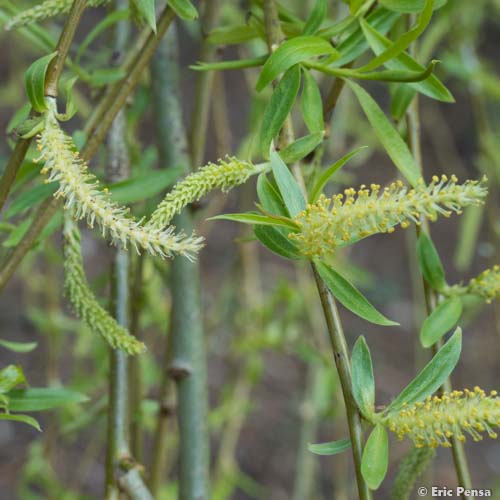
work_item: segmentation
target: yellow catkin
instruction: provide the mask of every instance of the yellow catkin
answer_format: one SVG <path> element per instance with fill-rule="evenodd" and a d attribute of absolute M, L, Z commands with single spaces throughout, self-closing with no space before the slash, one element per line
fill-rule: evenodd
<path fill-rule="evenodd" d="M 487 303 L 491 303 L 494 300 L 500 298 L 500 265 L 496 265 L 492 268 L 484 271 L 475 278 L 471 279 L 468 285 L 467 290 L 469 293 L 481 296 L 485 299 Z"/>
<path fill-rule="evenodd" d="M 48 98 L 49 108 L 46 118 L 45 128 L 38 138 L 37 143 L 44 165 L 41 172 L 48 175 L 47 182 L 59 182 L 59 188 L 55 193 L 55 197 L 65 197 L 65 206 L 76 219 L 86 219 L 91 228 L 96 223 L 101 228 L 103 235 L 109 234 L 113 243 L 121 243 L 125 249 L 129 242 L 137 251 L 144 250 L 153 255 L 168 257 L 175 253 L 191 258 L 202 248 L 202 238 L 174 233 L 174 227 L 156 229 L 151 227 L 145 228 L 143 224 L 129 215 L 129 210 L 113 202 L 108 191 L 100 189 L 98 179 L 88 171 L 88 166 L 80 157 L 71 139 L 62 131 L 56 118 L 55 101 Z"/>
<path fill-rule="evenodd" d="M 434 448 L 438 446 L 451 447 L 450 437 L 454 437 L 461 441 L 466 441 L 466 433 L 475 441 L 482 440 L 482 434 L 486 433 L 492 438 L 497 438 L 497 433 L 493 430 L 500 426 L 500 400 L 497 396 L 497 392 L 493 391 L 488 395 L 480 388 L 476 387 L 472 390 L 455 391 L 438 396 L 430 396 L 424 401 L 403 407 L 399 412 L 385 416 L 382 421 L 385 426 L 397 435 L 400 440 L 406 437 L 410 438 L 418 448 L 428 446 Z"/>
<path fill-rule="evenodd" d="M 99 334 L 114 348 L 119 348 L 132 355 L 142 353 L 145 349 L 145 345 L 134 337 L 111 316 L 99 303 L 90 288 L 87 281 L 83 267 L 83 260 L 81 254 L 80 236 L 77 226 L 68 214 L 65 214 L 64 233 L 64 256 L 65 292 L 77 316 L 84 320 L 91 330 Z"/>
<path fill-rule="evenodd" d="M 485 179 L 480 182 L 470 180 L 458 185 L 455 175 L 450 178 L 434 176 L 431 183 L 427 186 L 422 182 L 414 189 L 407 188 L 400 180 L 382 189 L 378 184 L 372 184 L 369 189 L 364 185 L 358 190 L 351 188 L 330 198 L 321 195 L 316 203 L 309 206 L 294 218 L 299 228 L 298 232 L 290 233 L 289 237 L 296 242 L 301 252 L 308 257 L 320 256 L 333 251 L 336 247 L 347 245 L 367 236 L 377 233 L 391 233 L 398 224 L 405 229 L 412 222 L 419 224 L 421 217 L 433 221 L 440 216 L 449 217 L 453 212 L 460 213 L 463 206 L 482 204 L 488 192 L 484 185 Z"/>
<path fill-rule="evenodd" d="M 12 18 L 6 25 L 6 30 L 15 29 L 32 24 L 39 21 L 54 17 L 58 15 L 68 13 L 74 0 L 46 0 L 31 8 L 21 12 Z M 107 3 L 110 0 L 88 0 L 87 6 L 94 7 Z"/>

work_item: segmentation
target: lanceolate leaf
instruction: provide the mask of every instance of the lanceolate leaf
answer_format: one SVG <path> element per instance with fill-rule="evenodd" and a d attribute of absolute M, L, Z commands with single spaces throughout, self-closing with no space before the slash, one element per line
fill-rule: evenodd
<path fill-rule="evenodd" d="M 287 166 L 276 151 L 271 151 L 270 156 L 273 174 L 285 204 L 290 216 L 293 217 L 305 209 L 306 203 L 301 191 L 300 187 Z"/>
<path fill-rule="evenodd" d="M 264 64 L 268 57 L 267 53 L 266 55 L 248 59 L 241 59 L 229 61 L 204 62 L 202 61 L 190 66 L 190 69 L 197 71 L 227 70 L 240 69 L 260 66 Z"/>
<path fill-rule="evenodd" d="M 5 395 L 9 398 L 9 411 L 41 411 L 70 404 L 81 403 L 89 400 L 85 395 L 68 389 L 58 388 L 30 388 L 23 390 L 12 390 Z"/>
<path fill-rule="evenodd" d="M 322 23 L 325 18 L 327 11 L 327 4 L 326 0 L 316 0 L 313 8 L 305 24 L 303 31 L 303 35 L 313 35 L 320 27 Z"/>
<path fill-rule="evenodd" d="M 338 299 L 346 308 L 362 318 L 372 323 L 381 325 L 390 326 L 399 324 L 388 319 L 375 309 L 375 308 L 350 282 L 331 267 L 322 262 L 318 261 L 315 264 L 318 272 L 325 283 L 330 290 L 334 297 Z"/>
<path fill-rule="evenodd" d="M 330 442 L 318 444 L 308 444 L 308 450 L 314 454 L 323 455 L 335 455 L 347 450 L 351 447 L 350 439 L 346 438 L 341 440 Z"/>
<path fill-rule="evenodd" d="M 260 203 L 268 212 L 278 215 L 285 216 L 289 215 L 283 200 L 279 193 L 267 178 L 266 174 L 260 174 L 257 181 L 257 192 Z"/>
<path fill-rule="evenodd" d="M 421 232 L 417 246 L 417 253 L 421 270 L 425 279 L 434 290 L 441 291 L 446 286 L 445 273 L 437 251 L 430 237 L 425 232 Z"/>
<path fill-rule="evenodd" d="M 431 98 L 446 102 L 454 102 L 454 99 L 450 92 L 439 79 L 435 75 L 431 74 L 428 78 L 422 81 L 407 84 L 412 88 Z M 360 20 L 364 34 L 374 53 L 378 55 L 382 53 L 391 45 L 391 41 L 363 20 Z M 424 70 L 424 66 L 419 63 L 404 51 L 395 58 L 388 60 L 384 64 L 387 68 L 395 70 L 403 70 L 420 71 Z"/>
<path fill-rule="evenodd" d="M 337 55 L 338 53 L 329 42 L 320 37 L 310 36 L 299 36 L 291 39 L 283 43 L 267 60 L 262 70 L 256 85 L 256 90 L 261 91 L 270 83 L 282 73 L 298 63 L 323 55 Z"/>
<path fill-rule="evenodd" d="M 11 218 L 31 208 L 35 205 L 44 200 L 54 193 L 58 188 L 58 183 L 54 182 L 53 183 L 43 184 L 38 184 L 18 196 L 5 212 L 5 218 Z"/>
<path fill-rule="evenodd" d="M 357 68 L 358 71 L 369 71 L 374 69 L 400 54 L 402 52 L 423 32 L 431 20 L 434 6 L 434 0 L 427 0 L 425 5 L 414 28 L 405 33 L 401 36 L 381 53 L 361 68 Z"/>
<path fill-rule="evenodd" d="M 361 471 L 364 479 L 371 490 L 378 489 L 386 475 L 388 466 L 388 437 L 386 429 L 381 424 L 377 424 L 371 433 L 366 443 L 363 453 L 361 467 Z"/>
<path fill-rule="evenodd" d="M 45 101 L 45 75 L 50 62 L 57 54 L 57 52 L 53 52 L 35 61 L 27 70 L 25 75 L 26 91 L 32 107 L 36 112 L 43 112 L 47 110 L 47 107 Z"/>
<path fill-rule="evenodd" d="M 369 348 L 364 337 L 360 336 L 354 346 L 351 357 L 352 379 L 352 389 L 354 398 L 362 414 L 367 418 L 374 414 L 375 392 L 375 385 L 372 362 Z"/>
<path fill-rule="evenodd" d="M 290 219 L 286 220 L 282 217 L 276 218 L 252 212 L 247 213 L 231 214 L 225 214 L 212 217 L 207 220 L 226 220 L 238 222 L 253 225 L 280 226 L 293 230 L 297 228 L 296 224 Z"/>
<path fill-rule="evenodd" d="M 304 69 L 303 74 L 303 87 L 301 97 L 301 109 L 304 121 L 308 129 L 311 133 L 324 131 L 323 110 L 322 97 L 317 83 L 315 79 L 308 70 Z"/>
<path fill-rule="evenodd" d="M 37 347 L 37 342 L 17 342 L 4 340 L 0 339 L 0 346 L 1 346 L 11 351 L 19 353 L 24 353 L 29 352 L 33 350 Z"/>
<path fill-rule="evenodd" d="M 196 9 L 192 3 L 188 0 L 168 0 L 168 4 L 175 12 L 181 19 L 188 20 L 193 20 L 198 17 L 198 13 Z"/>
<path fill-rule="evenodd" d="M 424 400 L 427 396 L 431 395 L 441 386 L 451 373 L 455 367 L 460 357 L 462 336 L 461 329 L 457 328 L 455 332 L 432 359 L 413 380 L 385 410 L 386 413 L 398 412 L 402 408 L 405 403 L 408 405 Z"/>
<path fill-rule="evenodd" d="M 297 96 L 300 84 L 300 67 L 297 65 L 290 68 L 285 74 L 274 91 L 264 113 L 261 126 L 260 139 L 260 146 L 263 154 L 267 154 L 270 145 L 274 137 L 278 135 L 286 119 L 292 108 Z"/>
<path fill-rule="evenodd" d="M 349 85 L 355 94 L 377 136 L 394 163 L 406 179 L 415 187 L 416 187 L 421 176 L 420 171 L 408 147 L 402 138 L 393 126 L 375 101 L 364 89 L 354 82 L 348 81 Z"/>
<path fill-rule="evenodd" d="M 407 13 L 418 12 L 422 10 L 425 6 L 426 0 L 379 0 L 380 4 L 388 9 L 398 12 Z M 435 10 L 441 7 L 447 3 L 447 0 L 435 0 L 434 7 Z"/>
<path fill-rule="evenodd" d="M 133 0 L 134 3 L 138 11 L 144 19 L 154 32 L 156 32 L 156 23 L 155 4 L 155 0 Z"/>
<path fill-rule="evenodd" d="M 12 365 L 8 365 L 0 371 L 0 394 L 6 394 L 8 397 L 8 391 L 9 391 L 18 385 L 24 383 L 26 380 L 22 369 L 20 366 Z M 9 404 L 9 409 L 12 409 Z"/>
<path fill-rule="evenodd" d="M 366 146 L 362 146 L 347 154 L 338 160 L 332 165 L 326 169 L 324 171 L 319 178 L 312 189 L 309 198 L 311 204 L 315 203 L 322 192 L 324 188 L 331 178 L 342 166 L 360 151 L 366 148 Z"/>
<path fill-rule="evenodd" d="M 421 342 L 424 347 L 430 347 L 439 340 L 456 325 L 459 320 L 462 313 L 463 306 L 461 298 L 455 296 L 447 299 L 440 303 L 425 320 L 420 331 L 420 338 Z"/>
<path fill-rule="evenodd" d="M 312 133 L 296 140 L 280 151 L 281 158 L 287 163 L 293 163 L 302 159 L 312 152 L 323 140 L 324 132 L 320 132 Z"/>
<path fill-rule="evenodd" d="M 34 418 L 27 415 L 15 414 L 0 413 L 0 420 L 5 420 L 24 423 L 33 427 L 41 432 L 41 429 L 39 424 Z"/>
<path fill-rule="evenodd" d="M 270 250 L 280 256 L 289 259 L 300 259 L 301 255 L 296 246 L 281 232 L 277 228 L 258 225 L 260 226 L 254 226 L 254 233 L 260 242 Z"/>

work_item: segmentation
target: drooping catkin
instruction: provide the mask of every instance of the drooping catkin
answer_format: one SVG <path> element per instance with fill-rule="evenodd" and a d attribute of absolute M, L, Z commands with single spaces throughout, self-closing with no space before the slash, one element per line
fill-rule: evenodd
<path fill-rule="evenodd" d="M 387 415 L 382 422 L 401 439 L 408 436 L 417 448 L 428 447 L 434 448 L 438 446 L 451 447 L 450 438 L 453 436 L 460 441 L 466 441 L 466 432 L 476 441 L 483 439 L 481 433 L 486 433 L 492 438 L 496 438 L 497 434 L 493 429 L 500 426 L 500 400 L 495 390 L 488 395 L 481 389 L 477 387 L 472 390 L 455 391 L 438 396 L 429 396 L 425 401 L 406 406 L 396 413 Z"/>
<path fill-rule="evenodd" d="M 111 316 L 99 303 L 90 288 L 85 275 L 81 253 L 80 234 L 76 224 L 67 212 L 64 219 L 64 256 L 65 292 L 74 310 L 75 314 L 85 322 L 93 332 L 97 332 L 114 348 L 120 348 L 130 355 L 139 354 L 145 350 L 145 345 L 134 337 Z"/>
<path fill-rule="evenodd" d="M 19 13 L 10 20 L 6 25 L 7 30 L 19 28 L 62 14 L 68 13 L 74 0 L 45 0 L 37 5 Z M 88 0 L 87 6 L 92 7 L 96 7 L 108 2 L 110 0 Z"/>
<path fill-rule="evenodd" d="M 412 447 L 408 454 L 405 456 L 398 469 L 398 473 L 394 482 L 391 494 L 391 500 L 409 500 L 412 491 L 417 480 L 425 471 L 435 456 L 435 449 L 428 447 L 420 448 Z"/>
<path fill-rule="evenodd" d="M 427 186 L 422 182 L 414 189 L 410 189 L 398 181 L 383 189 L 378 185 L 372 184 L 368 190 L 363 184 L 357 192 L 352 188 L 346 189 L 344 193 L 328 198 L 322 195 L 316 203 L 309 206 L 294 218 L 300 230 L 295 233 L 290 233 L 289 237 L 297 243 L 302 253 L 308 257 L 320 256 L 333 251 L 336 247 L 345 245 L 375 233 L 391 233 L 397 225 L 408 227 L 411 221 L 419 225 L 421 217 L 433 221 L 439 216 L 449 217 L 453 212 L 460 213 L 463 206 L 482 204 L 488 189 L 484 186 L 485 178 L 480 182 L 470 180 L 458 185 L 455 175 L 450 178 L 434 176 L 431 183 Z"/>
<path fill-rule="evenodd" d="M 85 218 L 91 228 L 96 222 L 104 235 L 109 234 L 113 243 L 120 242 L 125 249 L 129 242 L 137 251 L 144 250 L 153 255 L 168 257 L 176 253 L 191 258 L 202 248 L 202 238 L 193 235 L 175 234 L 174 227 L 162 228 L 146 227 L 128 214 L 129 210 L 113 202 L 107 189 L 100 189 L 96 177 L 88 171 L 88 166 L 80 157 L 71 139 L 62 131 L 56 118 L 55 100 L 48 98 L 49 110 L 46 117 L 45 128 L 38 137 L 37 143 L 44 165 L 41 172 L 48 175 L 47 182 L 58 181 L 59 187 L 54 196 L 65 197 L 65 206 L 76 219 Z"/>
<path fill-rule="evenodd" d="M 491 303 L 494 300 L 500 298 L 500 266 L 495 264 L 491 269 L 487 269 L 481 273 L 475 278 L 471 279 L 467 287 L 467 292 L 481 296 L 487 303 Z"/>
<path fill-rule="evenodd" d="M 199 200 L 210 191 L 214 189 L 219 189 L 223 192 L 227 192 L 234 187 L 244 183 L 249 177 L 258 171 L 254 165 L 237 159 L 233 157 L 228 157 L 225 159 L 221 159 L 216 163 L 210 163 L 196 171 L 177 183 L 155 210 L 147 224 L 147 227 L 159 229 L 167 226 L 171 221 L 173 217 L 189 204 Z"/>

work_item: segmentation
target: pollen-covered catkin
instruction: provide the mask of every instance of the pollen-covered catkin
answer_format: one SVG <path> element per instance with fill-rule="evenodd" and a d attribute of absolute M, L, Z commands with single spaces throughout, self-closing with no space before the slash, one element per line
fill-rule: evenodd
<path fill-rule="evenodd" d="M 433 221 L 439 216 L 449 217 L 453 212 L 460 213 L 463 206 L 483 204 L 488 189 L 484 186 L 485 179 L 480 182 L 470 180 L 458 185 L 455 175 L 448 179 L 444 174 L 441 178 L 434 176 L 431 183 L 427 186 L 422 181 L 415 189 L 409 189 L 400 180 L 383 189 L 378 185 L 372 184 L 369 189 L 363 184 L 357 192 L 352 188 L 346 189 L 344 193 L 328 198 L 322 195 L 315 204 L 309 205 L 294 219 L 300 229 L 297 233 L 290 233 L 289 238 L 297 243 L 301 252 L 308 257 L 320 256 L 333 251 L 336 247 L 347 245 L 372 234 L 393 232 L 395 226 L 400 225 L 405 228 L 412 222 L 419 224 L 421 217 Z"/>
<path fill-rule="evenodd" d="M 450 438 L 453 436 L 461 441 L 466 441 L 466 434 L 470 435 L 475 442 L 482 439 L 481 433 L 486 433 L 492 438 L 497 438 L 497 433 L 493 430 L 500 426 L 500 399 L 494 390 L 488 395 L 481 389 L 477 387 L 472 390 L 455 391 L 438 396 L 429 396 L 425 401 L 406 406 L 396 413 L 387 415 L 383 420 L 384 424 L 401 439 L 408 436 L 418 448 L 427 446 L 434 448 L 438 446 L 451 447 Z"/>
<path fill-rule="evenodd" d="M 500 298 L 500 265 L 496 265 L 492 268 L 484 271 L 475 278 L 471 279 L 467 288 L 467 292 L 483 297 L 487 303 L 491 303 L 494 300 Z"/>
<path fill-rule="evenodd" d="M 128 214 L 128 209 L 113 202 L 108 191 L 99 189 L 97 178 L 88 171 L 88 166 L 80 157 L 70 137 L 66 136 L 60 127 L 56 117 L 55 100 L 48 98 L 49 110 L 46 117 L 45 128 L 38 138 L 37 143 L 44 165 L 41 172 L 49 175 L 47 182 L 57 181 L 60 185 L 54 196 L 61 196 L 65 198 L 65 208 L 69 210 L 77 220 L 85 217 L 90 227 L 97 223 L 105 237 L 108 232 L 114 244 L 120 242 L 125 249 L 129 242 L 137 251 L 144 250 L 153 255 L 168 257 L 176 253 L 191 258 L 202 248 L 202 238 L 183 234 L 175 234 L 173 227 L 157 229 L 151 227 L 147 228 Z"/>
<path fill-rule="evenodd" d="M 6 29 L 15 29 L 62 14 L 68 13 L 74 0 L 46 0 L 31 8 L 23 11 L 22 11 L 11 19 L 6 25 Z M 88 0 L 87 5 L 91 7 L 96 7 L 106 3 L 110 0 Z"/>
<path fill-rule="evenodd" d="M 197 201 L 202 198 L 205 194 L 214 189 L 220 189 L 225 192 L 245 182 L 252 174 L 257 173 L 254 165 L 237 159 L 233 157 L 218 160 L 218 163 L 210 163 L 177 183 L 155 210 L 146 226 L 159 229 L 167 226 L 175 215 L 181 211 L 187 205 Z"/>
<path fill-rule="evenodd" d="M 65 213 L 64 232 L 64 256 L 65 290 L 68 298 L 77 316 L 84 320 L 92 331 L 98 333 L 114 348 L 119 348 L 132 355 L 141 353 L 145 350 L 145 346 L 133 336 L 112 317 L 105 309 L 101 307 L 88 284 L 83 267 L 83 261 L 80 248 L 80 235 L 76 224 L 69 215 Z"/>

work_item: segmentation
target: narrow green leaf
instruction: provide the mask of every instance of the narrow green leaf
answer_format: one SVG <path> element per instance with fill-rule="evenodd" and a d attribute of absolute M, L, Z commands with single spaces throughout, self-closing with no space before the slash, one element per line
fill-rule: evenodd
<path fill-rule="evenodd" d="M 319 274 L 333 295 L 348 309 L 360 317 L 372 323 L 387 326 L 399 324 L 388 319 L 375 309 L 373 305 L 344 277 L 327 264 L 317 261 L 315 264 Z"/>
<path fill-rule="evenodd" d="M 5 395 L 9 398 L 9 410 L 14 411 L 41 411 L 57 407 L 88 401 L 88 397 L 78 392 L 72 390 L 60 388 L 29 388 L 22 390 L 12 390 Z"/>
<path fill-rule="evenodd" d="M 17 342 L 4 340 L 0 339 L 0 346 L 1 346 L 11 351 L 19 353 L 25 353 L 29 352 L 33 350 L 38 346 L 37 342 Z"/>
<path fill-rule="evenodd" d="M 323 108 L 322 99 L 319 87 L 315 79 L 307 69 L 303 69 L 303 87 L 301 97 L 301 109 L 304 121 L 308 129 L 311 133 L 324 131 Z"/>
<path fill-rule="evenodd" d="M 66 121 L 71 119 L 77 112 L 77 108 L 74 96 L 73 88 L 78 78 L 79 77 L 75 77 L 65 80 L 62 85 L 63 93 L 66 102 L 64 114 L 58 113 L 57 118 L 62 121 Z"/>
<path fill-rule="evenodd" d="M 369 48 L 368 44 L 360 27 L 349 36 L 342 42 L 336 47 L 342 56 L 333 63 L 337 67 L 341 67 L 355 60 Z M 401 14 L 382 8 L 379 8 L 367 16 L 366 20 L 373 28 L 382 33 L 387 33 L 401 16 Z"/>
<path fill-rule="evenodd" d="M 256 90 L 260 92 L 263 89 L 283 72 L 299 63 L 319 56 L 326 55 L 334 56 L 339 54 L 334 47 L 327 41 L 322 38 L 314 36 L 297 36 L 285 42 L 276 49 L 269 57 L 264 65 L 256 85 Z"/>
<path fill-rule="evenodd" d="M 38 112 L 43 112 L 47 110 L 47 107 L 45 101 L 45 78 L 48 66 L 57 54 L 57 52 L 52 53 L 38 59 L 30 65 L 25 74 L 25 81 L 27 94 L 33 109 Z"/>
<path fill-rule="evenodd" d="M 301 256 L 296 246 L 282 233 L 277 228 L 266 226 L 259 226 L 253 226 L 254 233 L 258 240 L 266 247 L 274 253 L 282 257 L 289 259 L 300 259 Z"/>
<path fill-rule="evenodd" d="M 371 433 L 365 445 L 363 452 L 361 466 L 361 471 L 364 479 L 371 490 L 377 490 L 385 477 L 388 469 L 388 455 L 389 451 L 388 444 L 388 437 L 386 429 L 381 424 L 377 424 Z"/>
<path fill-rule="evenodd" d="M 359 71 L 370 71 L 387 62 L 387 61 L 396 57 L 414 42 L 426 28 L 431 20 L 434 8 L 434 0 L 426 0 L 425 6 L 421 13 L 415 26 L 407 32 L 402 35 L 381 53 L 365 65 L 356 69 Z"/>
<path fill-rule="evenodd" d="M 347 450 L 351 447 L 350 439 L 346 438 L 341 440 L 330 442 L 318 444 L 308 444 L 308 450 L 313 453 L 319 455 L 335 455 Z"/>
<path fill-rule="evenodd" d="M 288 69 L 274 91 L 264 113 L 261 126 L 259 143 L 262 152 L 266 156 L 272 141 L 279 133 L 286 119 L 292 108 L 297 96 L 300 84 L 300 67 L 297 65 Z"/>
<path fill-rule="evenodd" d="M 306 208 L 306 202 L 302 194 L 300 187 L 287 166 L 276 151 L 271 151 L 270 156 L 273 174 L 286 207 L 289 213 L 290 217 L 294 217 Z"/>
<path fill-rule="evenodd" d="M 260 66 L 263 65 L 269 56 L 267 54 L 259 57 L 245 59 L 241 59 L 229 61 L 203 62 L 204 61 L 199 62 L 194 65 L 189 66 L 190 69 L 197 71 L 227 70 L 240 69 Z"/>
<path fill-rule="evenodd" d="M 386 409 L 385 413 L 393 413 L 397 412 L 402 408 L 404 404 L 411 405 L 426 398 L 439 389 L 454 369 L 459 359 L 461 351 L 462 335 L 461 329 L 457 328 L 454 333 L 433 358 Z"/>
<path fill-rule="evenodd" d="M 207 38 L 207 42 L 216 45 L 225 45 L 240 44 L 259 37 L 259 35 L 255 28 L 246 24 L 241 25 L 229 26 L 215 29 L 210 32 Z"/>
<path fill-rule="evenodd" d="M 366 418 L 370 418 L 374 414 L 375 394 L 375 384 L 371 356 L 370 351 L 364 336 L 360 336 L 354 346 L 351 357 L 352 377 L 352 389 L 354 398 L 361 412 Z"/>
<path fill-rule="evenodd" d="M 0 394 L 5 394 L 8 396 L 8 392 L 18 385 L 26 382 L 25 376 L 21 367 L 16 365 L 8 365 L 0 371 Z M 10 409 L 10 403 L 9 406 Z"/>
<path fill-rule="evenodd" d="M 430 237 L 425 232 L 421 232 L 417 245 L 417 255 L 419 260 L 420 268 L 425 279 L 434 290 L 439 291 L 446 287 L 445 272 L 437 251 Z"/>
<path fill-rule="evenodd" d="M 454 102 L 454 99 L 450 92 L 439 79 L 435 75 L 431 74 L 428 78 L 420 82 L 410 83 L 408 86 L 429 97 L 444 102 Z M 383 53 L 391 44 L 391 41 L 363 20 L 361 20 L 361 25 L 365 36 L 371 48 L 376 55 Z M 419 63 L 408 54 L 403 52 L 397 57 L 386 62 L 384 66 L 394 70 L 404 70 L 421 71 L 425 69 L 424 66 Z"/>
<path fill-rule="evenodd" d="M 198 12 L 192 3 L 188 0 L 168 0 L 168 4 L 181 19 L 188 20 L 194 20 L 198 18 Z"/>
<path fill-rule="evenodd" d="M 311 204 L 315 203 L 326 185 L 334 174 L 341 168 L 354 156 L 359 152 L 364 149 L 366 149 L 366 146 L 362 146 L 358 148 L 345 155 L 338 160 L 331 166 L 324 170 L 312 189 L 309 198 Z"/>
<path fill-rule="evenodd" d="M 420 12 L 424 7 L 427 0 L 379 0 L 379 3 L 386 8 L 396 12 L 407 13 Z M 434 6 L 434 11 L 440 8 L 447 3 L 447 0 L 436 0 Z"/>
<path fill-rule="evenodd" d="M 461 316 L 463 308 L 462 300 L 458 297 L 454 296 L 447 299 L 440 303 L 425 320 L 420 331 L 420 340 L 423 346 L 427 348 L 432 346 L 457 324 Z"/>
<path fill-rule="evenodd" d="M 290 229 L 297 229 L 297 225 L 291 220 L 288 222 L 282 218 L 276 218 L 252 212 L 246 212 L 248 213 L 225 214 L 214 216 L 206 220 L 226 220 L 238 222 L 253 225 L 281 226 Z"/>
<path fill-rule="evenodd" d="M 143 172 L 129 179 L 106 186 L 110 189 L 110 195 L 113 201 L 122 204 L 127 203 L 134 203 L 149 199 L 161 193 L 167 188 L 175 183 L 179 176 L 183 173 L 183 169 L 179 168 L 169 168 L 171 167 L 158 170 Z"/>
<path fill-rule="evenodd" d="M 279 193 L 267 178 L 266 174 L 259 174 L 257 182 L 257 193 L 259 201 L 266 211 L 278 215 L 285 216 L 285 217 L 289 215 L 283 200 Z"/>
<path fill-rule="evenodd" d="M 362 108 L 381 143 L 396 166 L 407 180 L 414 186 L 416 186 L 421 176 L 419 168 L 414 159 L 405 142 L 387 118 L 373 98 L 361 87 L 356 83 L 348 81 L 348 83 L 358 99 Z"/>
<path fill-rule="evenodd" d="M 116 67 L 111 67 L 107 68 L 99 68 L 94 70 L 89 74 L 88 81 L 91 85 L 99 87 L 117 82 L 124 78 L 126 74 L 122 68 Z"/>
<path fill-rule="evenodd" d="M 0 413 L 0 420 L 5 420 L 19 422 L 27 424 L 33 427 L 41 432 L 41 429 L 39 424 L 34 418 L 27 415 Z"/>
<path fill-rule="evenodd" d="M 7 219 L 15 216 L 34 206 L 49 197 L 58 189 L 58 182 L 53 182 L 46 184 L 38 184 L 17 196 L 13 202 L 5 212 L 5 216 Z"/>
<path fill-rule="evenodd" d="M 155 0 L 132 0 L 137 9 L 137 10 L 154 32 L 156 33 L 156 23 L 155 4 Z"/>
<path fill-rule="evenodd" d="M 391 100 L 391 105 L 390 110 L 391 114 L 395 121 L 400 121 L 405 115 L 408 109 L 416 94 L 416 90 L 407 84 L 402 84 L 397 86 Z"/>
<path fill-rule="evenodd" d="M 303 35 L 313 35 L 320 27 L 326 16 L 327 10 L 327 4 L 326 0 L 316 0 L 313 8 L 310 14 L 305 23 L 303 31 Z"/>
<path fill-rule="evenodd" d="M 302 159 L 312 152 L 322 141 L 325 133 L 321 132 L 312 133 L 296 140 L 280 151 L 280 155 L 284 162 L 289 163 L 293 163 Z"/>

